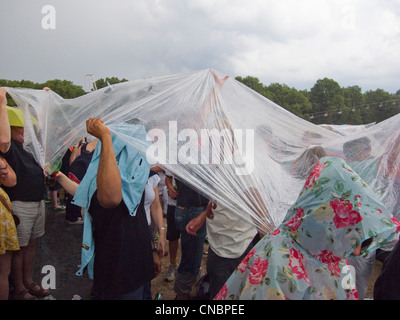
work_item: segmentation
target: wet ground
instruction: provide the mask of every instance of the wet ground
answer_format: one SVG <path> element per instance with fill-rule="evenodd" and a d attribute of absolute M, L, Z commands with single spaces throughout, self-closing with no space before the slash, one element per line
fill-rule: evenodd
<path fill-rule="evenodd" d="M 81 277 L 75 275 L 80 263 L 81 241 L 82 241 L 83 225 L 70 225 L 65 222 L 65 211 L 54 211 L 50 206 L 46 206 L 46 234 L 38 241 L 37 248 L 37 253 L 35 269 L 35 281 L 39 283 L 43 281 L 47 284 L 52 285 L 51 273 L 46 266 L 50 266 L 54 267 L 55 275 L 55 288 L 51 288 L 51 297 L 57 300 L 71 300 L 74 295 L 78 295 L 83 299 L 90 299 L 92 282 L 85 274 Z"/>
<path fill-rule="evenodd" d="M 51 284 L 50 274 L 49 270 L 54 266 L 55 276 L 55 289 L 51 289 L 51 296 L 46 299 L 71 300 L 76 295 L 85 300 L 91 300 L 91 292 L 92 282 L 88 277 L 86 272 L 82 277 L 74 275 L 80 266 L 81 245 L 83 230 L 83 225 L 70 225 L 65 222 L 65 211 L 55 211 L 48 205 L 46 205 L 46 232 L 44 236 L 38 240 L 37 249 L 37 255 L 35 267 L 35 275 L 34 279 L 38 284 L 43 281 L 47 284 Z M 168 254 L 162 260 L 162 269 L 161 273 L 157 278 L 153 279 L 151 289 L 153 299 L 157 293 L 161 293 L 162 300 L 174 300 L 175 294 L 173 288 L 174 282 L 168 282 L 164 280 L 170 263 Z M 202 267 L 205 271 L 208 245 L 205 245 L 205 253 L 203 258 Z M 178 263 L 180 258 L 180 250 L 178 250 Z M 166 227 L 166 219 L 164 219 L 164 224 Z M 193 293 L 195 295 L 195 286 Z"/>
<path fill-rule="evenodd" d="M 47 204 L 46 211 L 46 234 L 38 241 L 36 262 L 35 269 L 35 282 L 40 283 L 53 284 L 51 277 L 50 279 L 51 272 L 55 273 L 55 288 L 51 289 L 51 296 L 46 299 L 65 300 L 71 300 L 75 297 L 85 300 L 91 300 L 91 292 L 92 282 L 85 273 L 82 277 L 74 275 L 79 268 L 83 225 L 70 225 L 64 222 L 65 215 L 65 211 L 55 211 Z M 157 293 L 161 293 L 163 300 L 172 300 L 176 297 L 173 288 L 173 282 L 167 282 L 164 280 L 169 264 L 169 257 L 168 255 L 162 259 L 162 271 L 160 275 L 152 281 L 152 296 L 154 297 Z M 382 264 L 377 260 L 372 273 L 367 298 L 371 298 L 373 291 L 373 285 L 380 271 Z M 202 266 L 204 271 L 207 255 L 207 245 L 206 245 Z"/>

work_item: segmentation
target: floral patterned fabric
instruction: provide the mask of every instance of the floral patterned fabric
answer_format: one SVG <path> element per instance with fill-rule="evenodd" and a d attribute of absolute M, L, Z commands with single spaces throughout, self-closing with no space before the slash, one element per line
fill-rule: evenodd
<path fill-rule="evenodd" d="M 2 203 L 0 200 L 0 255 L 5 253 L 7 251 L 15 251 L 20 249 L 17 234 L 16 227 L 12 215 Z M 10 199 L 4 190 L 0 186 L 0 197 L 4 198 L 10 208 L 11 206 Z"/>
<path fill-rule="evenodd" d="M 353 251 L 359 244 L 364 243 L 361 255 L 365 255 L 386 243 L 400 230 L 400 224 L 386 209 L 378 196 L 350 167 L 344 160 L 334 157 L 326 157 L 320 159 L 307 180 L 297 200 L 289 210 L 284 220 L 278 229 L 266 235 L 249 253 L 237 268 L 215 298 L 217 300 L 230 299 L 240 299 L 249 300 L 290 299 L 299 300 L 303 299 L 316 300 L 357 299 L 357 290 L 350 284 L 355 283 L 345 259 L 353 256 Z"/>

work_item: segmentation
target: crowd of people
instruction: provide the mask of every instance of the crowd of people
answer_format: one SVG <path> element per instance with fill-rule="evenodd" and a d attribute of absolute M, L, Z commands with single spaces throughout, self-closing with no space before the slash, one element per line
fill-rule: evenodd
<path fill-rule="evenodd" d="M 49 189 L 45 184 L 44 171 L 31 154 L 24 149 L 24 127 L 10 121 L 7 112 L 6 89 L 0 89 L 0 299 L 33 300 L 49 295 L 50 291 L 34 281 L 33 275 L 36 253 L 36 241 L 45 234 L 45 198 L 52 193 L 52 207 L 64 209 L 58 203 L 56 193 L 59 188 L 64 188 L 66 196 L 66 222 L 83 226 L 81 266 L 76 275 L 86 272 L 93 281 L 92 298 L 98 300 L 151 300 L 151 280 L 160 275 L 162 259 L 168 250 L 170 264 L 164 280 L 173 282 L 177 300 L 193 300 L 192 291 L 198 280 L 206 238 L 209 244 L 207 260 L 207 280 L 209 287 L 202 299 L 326 299 L 365 299 L 365 284 L 370 274 L 370 262 L 375 260 L 377 249 L 387 250 L 381 274 L 375 285 L 374 299 L 399 299 L 400 279 L 397 271 L 399 258 L 398 235 L 400 224 L 386 208 L 378 194 L 368 187 L 368 179 L 358 175 L 356 162 L 364 159 L 329 157 L 323 148 L 311 148 L 294 163 L 292 172 L 304 180 L 304 186 L 282 223 L 265 234 L 220 203 L 215 202 L 178 177 L 157 165 L 150 166 L 145 157 L 117 136 L 98 118 L 90 118 L 85 122 L 89 140 L 84 138 L 69 149 L 63 159 L 64 167 L 53 174 L 56 184 Z M 146 134 L 144 125 L 136 121 L 118 128 L 145 142 Z M 356 267 L 356 279 L 349 283 L 345 269 L 350 264 Z M 353 150 L 358 147 L 345 145 Z M 178 261 L 179 242 L 181 253 Z"/>

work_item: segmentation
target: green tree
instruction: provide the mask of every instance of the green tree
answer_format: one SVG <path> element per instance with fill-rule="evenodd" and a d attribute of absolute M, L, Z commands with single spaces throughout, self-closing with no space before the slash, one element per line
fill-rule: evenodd
<path fill-rule="evenodd" d="M 235 79 L 250 88 L 262 95 L 272 100 L 272 97 L 271 97 L 267 94 L 265 86 L 260 82 L 258 78 L 250 76 L 247 76 L 244 78 L 237 76 Z"/>
<path fill-rule="evenodd" d="M 343 114 L 343 120 L 342 124 L 346 123 L 349 124 L 355 124 L 353 125 L 363 124 L 363 121 L 361 112 L 360 107 L 364 105 L 365 103 L 364 95 L 363 95 L 361 87 L 357 86 L 350 86 L 346 88 L 343 88 L 343 92 L 345 104 L 347 108 L 345 108 L 345 114 Z"/>
<path fill-rule="evenodd" d="M 285 84 L 273 83 L 266 87 L 266 91 L 270 93 L 268 96 L 272 97 L 272 101 L 296 115 L 300 117 L 303 117 L 311 111 L 312 107 L 311 103 L 305 95 L 294 88 L 291 88 Z"/>
<path fill-rule="evenodd" d="M 315 123 L 333 123 L 340 124 L 344 122 L 343 116 L 343 112 L 347 112 L 350 111 L 346 107 L 344 101 L 343 91 L 339 84 L 335 81 L 331 79 L 325 78 L 317 81 L 313 87 L 310 92 L 310 101 L 312 104 L 312 112 L 324 115 L 315 119 Z"/>
<path fill-rule="evenodd" d="M 0 79 L 0 87 L 28 88 L 35 89 L 41 89 L 40 84 L 32 82 L 33 81 L 27 80 L 20 80 L 22 81 L 12 80 Z M 11 95 L 7 94 L 7 105 L 10 106 L 16 106 L 16 104 L 10 96 Z"/>
<path fill-rule="evenodd" d="M 39 86 L 41 90 L 43 87 L 47 87 L 65 99 L 72 99 L 81 96 L 85 94 L 85 92 L 81 86 L 74 85 L 71 81 L 65 80 L 53 79 L 55 80 L 49 80 Z"/>
<path fill-rule="evenodd" d="M 363 109 L 363 119 L 364 123 L 379 122 L 384 120 L 393 116 L 399 112 L 399 108 L 398 103 L 395 102 L 396 96 L 381 89 L 378 89 L 374 91 L 367 91 L 364 95 L 365 101 L 365 105 Z"/>
<path fill-rule="evenodd" d="M 127 82 L 128 80 L 124 78 L 122 79 L 120 79 L 116 77 L 112 77 L 110 78 L 106 77 L 105 79 L 103 78 L 101 78 L 95 81 L 95 82 L 97 89 L 100 89 L 105 87 L 109 84 L 111 85 L 124 82 Z"/>

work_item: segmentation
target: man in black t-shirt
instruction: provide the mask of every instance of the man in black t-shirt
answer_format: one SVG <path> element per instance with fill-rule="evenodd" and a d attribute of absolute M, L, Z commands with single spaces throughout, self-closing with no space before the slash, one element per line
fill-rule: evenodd
<path fill-rule="evenodd" d="M 124 172 L 120 171 L 117 160 L 110 131 L 100 119 L 94 118 L 86 122 L 88 133 L 98 138 L 101 142 L 100 157 L 93 155 L 94 161 L 99 161 L 97 168 L 90 165 L 85 177 L 80 185 L 74 182 L 62 173 L 57 173 L 56 178 L 68 193 L 79 197 L 79 190 L 86 181 L 92 181 L 92 177 L 96 182 L 96 189 L 91 197 L 88 211 L 91 221 L 93 239 L 95 245 L 90 244 L 94 250 L 93 284 L 95 298 L 103 300 L 120 299 L 152 299 L 148 294 L 150 281 L 161 271 L 161 262 L 153 244 L 145 215 L 143 193 L 145 182 L 143 186 L 141 200 L 134 215 L 131 215 L 123 197 L 123 184 L 121 176 L 136 179 L 134 173 L 141 175 L 131 166 L 127 166 Z M 93 176 L 91 169 L 98 170 Z M 145 169 L 139 169 L 143 174 Z M 89 221 L 85 220 L 85 224 Z"/>
<path fill-rule="evenodd" d="M 0 88 L 0 154 L 6 159 L 17 175 L 17 186 L 10 188 L 4 188 L 11 200 L 14 213 L 19 217 L 20 223 L 17 228 L 18 238 L 21 250 L 14 253 L 13 258 L 11 275 L 15 293 L 13 298 L 23 300 L 29 300 L 34 299 L 34 296 L 47 296 L 50 292 L 35 284 L 32 278 L 36 251 L 36 240 L 44 235 L 45 229 L 45 208 L 44 199 L 46 192 L 43 170 L 31 154 L 24 149 L 24 128 L 9 122 L 6 103 L 6 92 L 4 88 Z M 23 112 L 17 109 L 16 111 Z"/>
<path fill-rule="evenodd" d="M 151 238 L 146 218 L 144 207 L 144 197 L 143 197 L 134 217 L 130 216 L 127 208 L 123 201 L 116 207 L 112 208 L 105 208 L 98 202 L 97 193 L 95 193 L 92 198 L 89 210 L 93 223 L 93 236 L 95 244 L 94 275 L 94 283 L 93 287 L 94 299 L 103 300 L 107 300 L 122 299 L 131 300 L 151 299 L 151 293 L 150 282 L 155 276 L 153 265 Z M 146 295 L 150 291 L 150 296 Z"/>

